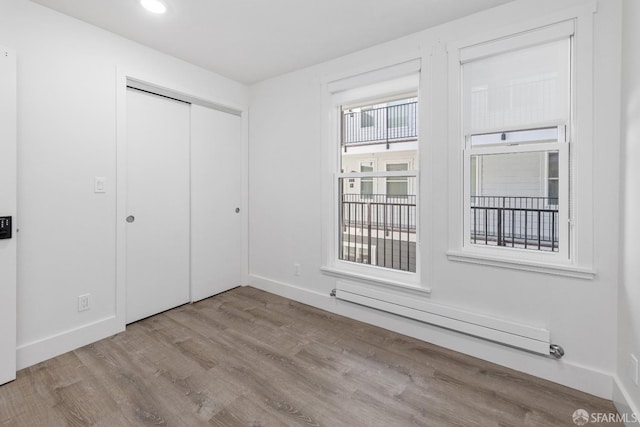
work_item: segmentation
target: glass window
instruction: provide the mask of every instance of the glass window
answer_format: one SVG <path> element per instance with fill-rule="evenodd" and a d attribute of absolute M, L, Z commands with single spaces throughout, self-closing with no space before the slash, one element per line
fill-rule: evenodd
<path fill-rule="evenodd" d="M 408 121 L 410 113 L 413 108 L 413 104 L 402 101 L 396 101 L 392 102 L 389 102 L 386 109 L 387 113 L 387 124 L 389 128 L 393 128 L 404 127 L 408 125 Z"/>
<path fill-rule="evenodd" d="M 363 109 L 361 113 L 361 121 L 360 123 L 362 128 L 371 127 L 373 127 L 375 124 L 374 112 L 370 110 L 372 109 L 367 110 Z"/>
<path fill-rule="evenodd" d="M 513 153 L 473 155 L 471 159 L 471 165 L 475 164 L 480 183 L 478 194 L 471 192 L 470 211 L 470 239 L 473 244 L 496 246 L 554 252 L 558 251 L 560 227 L 557 199 L 551 200 L 551 196 L 543 196 L 545 181 L 545 161 L 549 158 L 558 158 L 558 152 L 532 151 Z"/>
<path fill-rule="evenodd" d="M 547 190 L 547 194 L 549 205 L 558 205 L 559 189 L 559 156 L 557 152 L 550 152 L 548 155 L 548 166 L 547 179 L 548 183 Z"/>
<path fill-rule="evenodd" d="M 415 119 L 408 119 L 417 113 L 417 99 L 415 95 L 390 102 L 382 99 L 363 106 L 343 106 L 341 110 L 342 122 L 342 137 L 340 153 L 340 173 L 337 178 L 340 195 L 338 216 L 339 220 L 338 235 L 338 260 L 416 273 L 417 228 L 416 209 L 417 198 L 416 189 L 418 157 L 418 135 Z M 393 123 L 404 123 L 402 133 L 393 134 L 385 124 L 390 124 L 390 109 L 402 110 L 405 118 Z M 351 115 L 362 115 L 359 120 Z"/>
<path fill-rule="evenodd" d="M 361 178 L 360 183 L 360 192 L 361 196 L 369 198 L 373 197 L 374 192 L 373 187 L 373 178 Z M 373 162 L 367 162 L 361 164 L 360 169 L 361 172 L 374 172 Z"/>
<path fill-rule="evenodd" d="M 418 111 L 417 97 L 403 97 L 392 101 L 382 101 L 374 102 L 364 105 L 345 106 L 342 110 L 342 139 L 341 143 L 343 150 L 347 151 L 351 148 L 361 145 L 384 144 L 390 149 L 389 143 L 416 140 L 418 135 L 417 123 Z"/>
<path fill-rule="evenodd" d="M 405 197 L 409 195 L 408 186 L 408 177 L 389 177 L 386 181 L 386 193 L 387 197 Z M 406 171 L 408 170 L 408 163 L 398 163 L 396 164 L 387 164 L 385 169 L 389 172 Z"/>
<path fill-rule="evenodd" d="M 465 218 L 465 242 L 476 247 L 487 246 L 568 253 L 568 192 L 569 160 L 566 130 L 570 128 L 570 59 L 571 39 L 567 38 L 479 58 L 462 64 L 463 122 L 465 141 Z"/>

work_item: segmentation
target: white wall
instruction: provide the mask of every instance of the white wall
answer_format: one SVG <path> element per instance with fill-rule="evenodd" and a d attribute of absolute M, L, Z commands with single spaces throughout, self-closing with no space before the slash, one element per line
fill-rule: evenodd
<path fill-rule="evenodd" d="M 507 24 L 542 16 L 551 11 L 582 3 L 569 0 L 522 0 L 334 60 L 259 83 L 251 87 L 251 108 L 249 170 L 250 174 L 249 264 L 251 284 L 301 301 L 375 324 L 605 397 L 612 397 L 611 376 L 617 367 L 615 354 L 617 321 L 618 241 L 615 222 L 618 216 L 617 173 L 619 162 L 619 58 L 621 1 L 599 1 L 594 26 L 594 165 L 595 267 L 597 274 L 594 280 L 577 279 L 447 261 L 445 254 L 448 248 L 447 175 L 447 91 L 447 68 L 446 43 L 476 35 Z M 421 186 L 422 196 L 431 195 L 422 205 L 430 208 L 431 222 L 423 223 L 421 264 L 424 283 L 432 288 L 432 301 L 476 312 L 549 329 L 554 342 L 562 345 L 567 353 L 560 362 L 331 299 L 329 294 L 336 280 L 320 273 L 322 253 L 321 158 L 324 154 L 321 125 L 322 81 L 328 76 L 360 71 L 368 64 L 377 65 L 383 58 L 408 57 L 413 53 L 423 53 L 431 71 L 434 108 L 432 129 L 421 126 L 423 136 L 421 160 L 426 185 Z M 294 276 L 294 263 L 301 263 L 301 276 Z"/>
<path fill-rule="evenodd" d="M 621 259 L 620 288 L 618 298 L 618 385 L 620 389 L 616 399 L 619 409 L 623 410 L 624 406 L 629 405 L 640 415 L 640 389 L 631 381 L 632 369 L 630 361 L 630 353 L 640 358 L 640 262 L 640 249 L 637 244 L 640 240 L 640 194 L 639 190 L 640 174 L 640 92 L 640 59 L 637 54 L 640 50 L 640 3 L 636 0 L 623 0 L 622 55 L 622 109 L 621 113 L 622 135 L 622 179 L 623 185 L 621 191 Z"/>
<path fill-rule="evenodd" d="M 523 0 L 319 65 L 259 83 L 251 88 L 250 205 L 250 271 L 253 284 L 300 300 L 607 397 L 612 393 L 609 376 L 616 371 L 617 296 L 619 242 L 612 226 L 618 216 L 617 171 L 619 163 L 619 94 L 621 1 L 599 1 L 595 22 L 595 101 L 594 142 L 596 277 L 593 281 L 565 278 L 447 261 L 447 193 L 442 181 L 446 175 L 446 139 L 426 139 L 422 151 L 434 155 L 428 166 L 430 205 L 444 207 L 433 211 L 432 223 L 423 225 L 424 248 L 421 265 L 435 301 L 515 321 L 546 327 L 567 352 L 562 361 L 551 360 L 375 311 L 332 301 L 328 296 L 335 280 L 320 273 L 321 253 L 321 81 L 325 76 L 361 69 L 362 65 L 435 46 L 431 73 L 436 83 L 447 77 L 443 44 L 576 3 L 572 0 Z M 142 71 L 184 92 L 229 105 L 247 105 L 247 91 L 244 86 L 24 0 L 3 0 L 0 4 L 0 44 L 14 48 L 18 53 L 19 179 L 18 362 L 22 367 L 115 332 L 115 278 L 116 66 Z M 628 351 L 638 351 L 637 306 L 629 306 L 639 273 L 633 262 L 638 254 L 625 243 L 622 291 L 620 321 L 620 377 Z M 625 117 L 638 117 L 638 63 L 626 63 Z M 640 199 L 627 187 L 624 232 L 630 234 Z M 422 134 L 446 135 L 446 107 L 434 112 L 434 129 Z M 633 58 L 639 47 L 628 16 L 626 57 Z M 91 293 L 92 310 L 77 313 L 77 295 Z M 107 194 L 93 194 L 93 176 L 107 176 Z M 624 126 L 627 143 L 638 130 L 637 120 Z M 637 172 L 627 168 L 626 183 L 635 182 Z M 436 98 L 446 93 L 446 84 L 434 89 Z M 294 276 L 293 263 L 301 263 L 301 276 Z"/>
<path fill-rule="evenodd" d="M 18 365 L 23 367 L 111 334 L 123 326 L 114 323 L 116 296 L 116 66 L 150 76 L 173 89 L 222 104 L 242 107 L 246 105 L 248 92 L 245 86 L 25 0 L 3 0 L 0 4 L 0 44 L 15 48 L 18 59 L 18 203 L 19 207 L 18 260 Z M 93 176 L 107 177 L 107 194 L 93 194 Z M 91 293 L 91 310 L 77 313 L 77 296 Z"/>

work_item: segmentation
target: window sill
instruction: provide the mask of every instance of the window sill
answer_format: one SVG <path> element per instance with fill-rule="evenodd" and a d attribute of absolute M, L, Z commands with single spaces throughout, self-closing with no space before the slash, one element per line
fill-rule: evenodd
<path fill-rule="evenodd" d="M 323 274 L 339 278 L 350 279 L 373 284 L 380 286 L 397 290 L 408 291 L 412 293 L 424 296 L 430 296 L 431 292 L 431 288 L 420 287 L 400 281 L 363 274 L 344 270 L 333 267 L 321 267 L 320 270 Z"/>
<path fill-rule="evenodd" d="M 525 260 L 520 260 L 497 257 L 481 254 L 458 251 L 447 251 L 447 257 L 450 261 L 463 262 L 526 271 L 561 276 L 591 280 L 595 277 L 596 273 L 594 269 L 577 267 L 569 265 L 552 264 Z"/>

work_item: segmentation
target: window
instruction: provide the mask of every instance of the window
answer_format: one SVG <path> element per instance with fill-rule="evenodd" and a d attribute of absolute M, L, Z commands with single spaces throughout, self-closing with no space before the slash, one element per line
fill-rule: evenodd
<path fill-rule="evenodd" d="M 342 262 L 416 273 L 417 225 L 416 186 L 417 172 L 414 168 L 418 163 L 417 128 L 415 124 L 410 131 L 405 131 L 402 138 L 393 139 L 385 127 L 390 109 L 414 114 L 417 110 L 417 98 L 415 94 L 402 97 L 396 96 L 393 101 L 387 101 L 388 97 L 371 101 L 365 105 L 341 105 L 339 109 L 342 125 L 339 159 L 339 169 L 344 172 L 337 174 L 337 184 L 339 191 L 337 239 L 338 243 L 337 259 Z M 361 126 L 355 129 L 349 123 L 354 112 L 361 112 Z M 360 128 L 371 121 L 367 117 L 381 117 L 383 120 L 373 120 L 373 126 L 365 131 Z M 405 126 L 409 123 L 408 119 L 403 122 Z M 399 123 L 403 120 L 397 115 Z"/>
<path fill-rule="evenodd" d="M 368 110 L 364 109 L 361 112 L 361 128 L 372 127 L 376 124 L 375 123 L 374 112 L 373 112 L 370 107 Z"/>
<path fill-rule="evenodd" d="M 547 158 L 547 197 L 550 205 L 558 205 L 559 189 L 559 158 L 558 153 L 548 153 Z"/>
<path fill-rule="evenodd" d="M 393 142 L 412 141 L 417 139 L 418 132 L 417 125 L 417 100 L 415 96 L 404 95 L 391 98 L 394 100 L 386 100 L 382 99 L 376 103 L 367 103 L 367 105 L 351 105 L 342 109 L 341 126 L 342 136 L 341 140 L 342 148 L 346 151 L 359 146 L 375 144 L 386 144 L 386 149 L 390 149 Z"/>
<path fill-rule="evenodd" d="M 408 177 L 390 177 L 386 179 L 386 191 L 387 199 L 395 198 L 400 197 L 405 197 L 409 195 L 408 186 Z M 386 167 L 387 172 L 408 171 L 408 163 L 396 163 L 394 164 L 387 164 Z"/>
<path fill-rule="evenodd" d="M 406 127 L 408 124 L 408 119 L 412 109 L 413 105 L 412 103 L 408 103 L 405 101 L 394 101 L 387 104 L 387 126 L 390 128 Z"/>
<path fill-rule="evenodd" d="M 415 289 L 422 288 L 420 261 L 418 198 L 419 184 L 418 127 L 418 95 L 422 58 L 414 59 L 381 67 L 378 63 L 370 70 L 323 83 L 324 92 L 322 121 L 326 144 L 322 161 L 323 168 L 322 193 L 322 272 L 329 275 L 363 281 L 382 286 Z M 407 105 L 408 114 L 407 126 L 396 128 L 399 132 L 392 132 L 387 125 L 387 109 Z M 387 196 L 387 181 L 392 192 L 396 180 L 405 196 L 393 198 Z M 361 127 L 361 112 L 373 115 L 373 127 Z M 387 164 L 407 163 L 407 167 L 401 170 L 387 171 Z"/>
<path fill-rule="evenodd" d="M 480 55 L 461 55 L 464 161 L 464 246 L 474 250 L 490 247 L 526 257 L 526 253 L 547 253 L 568 259 L 570 245 L 568 221 L 570 215 L 569 178 L 570 174 L 569 147 L 571 140 L 571 58 L 572 38 L 570 33 L 558 38 L 557 32 L 550 38 L 529 39 L 519 47 L 517 36 L 510 40 L 508 46 L 497 42 L 490 43 Z"/>
<path fill-rule="evenodd" d="M 372 198 L 374 193 L 373 186 L 374 185 L 373 178 L 361 178 L 360 183 L 360 193 L 363 198 Z M 360 172 L 370 173 L 375 171 L 374 170 L 373 162 L 365 162 L 360 165 Z"/>

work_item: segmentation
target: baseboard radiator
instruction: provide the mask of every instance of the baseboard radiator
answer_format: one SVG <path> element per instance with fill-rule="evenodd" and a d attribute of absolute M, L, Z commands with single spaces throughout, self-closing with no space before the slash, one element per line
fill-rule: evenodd
<path fill-rule="evenodd" d="M 494 342 L 559 359 L 565 354 L 561 346 L 551 343 L 550 334 L 548 330 L 449 307 L 430 302 L 418 297 L 397 292 L 379 287 L 338 280 L 333 295 L 338 299 L 387 312 Z"/>

